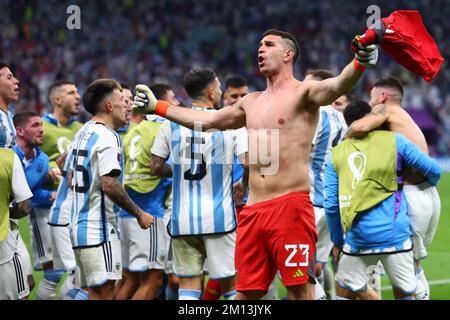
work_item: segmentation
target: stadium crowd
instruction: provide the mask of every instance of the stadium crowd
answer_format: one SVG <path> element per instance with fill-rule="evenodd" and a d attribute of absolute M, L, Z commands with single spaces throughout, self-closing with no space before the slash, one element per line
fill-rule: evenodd
<path fill-rule="evenodd" d="M 255 56 L 260 30 L 275 27 L 292 32 L 301 44 L 299 61 L 294 72 L 298 78 L 302 78 L 308 68 L 327 68 L 335 72 L 351 57 L 346 39 L 364 31 L 369 14 L 365 14 L 367 6 L 375 4 L 380 6 L 382 16 L 386 16 L 396 8 L 420 10 L 426 26 L 437 41 L 443 56 L 450 55 L 450 42 L 445 36 L 445 31 L 450 28 L 448 17 L 450 9 L 443 0 L 422 0 L 389 2 L 368 0 L 360 1 L 339 1 L 323 0 L 315 2 L 305 0 L 265 1 L 256 3 L 250 0 L 236 1 L 224 1 L 218 0 L 196 1 L 173 0 L 167 1 L 137 1 L 129 0 L 107 1 L 71 1 L 81 8 L 81 30 L 69 30 L 66 25 L 68 3 L 61 1 L 19 1 L 5 0 L 1 2 L 0 56 L 7 57 L 21 83 L 23 95 L 16 109 L 35 108 L 40 114 L 49 110 L 46 95 L 50 82 L 65 78 L 78 84 L 81 93 L 94 78 L 111 77 L 127 83 L 164 82 L 174 84 L 174 91 L 182 101 L 188 100 L 187 95 L 178 83 L 184 73 L 196 66 L 211 67 L 222 79 L 233 72 L 247 77 L 252 90 L 264 87 L 264 79 L 259 76 Z M 366 98 L 375 79 L 387 74 L 398 76 L 406 86 L 405 106 L 412 108 L 425 108 L 438 124 L 436 129 L 440 137 L 431 153 L 439 155 L 450 154 L 450 125 L 448 119 L 450 115 L 450 70 L 445 64 L 437 77 L 431 84 L 427 84 L 418 77 L 414 77 L 385 54 L 380 54 L 379 67 L 372 71 L 355 87 L 354 92 L 362 98 Z M 142 19 L 140 12 L 145 12 Z"/>
<path fill-rule="evenodd" d="M 322 2 L 306 5 L 306 1 L 267 2 L 177 1 L 154 3 L 123 1 L 74 2 L 81 8 L 81 30 L 67 30 L 65 4 L 55 2 L 0 1 L 9 13 L 2 16 L 0 51 L 9 63 L 0 62 L 0 183 L 5 189 L 0 200 L 0 298 L 25 299 L 36 284 L 36 299 L 56 299 L 57 284 L 61 284 L 60 299 L 180 299 L 277 299 L 276 281 L 279 276 L 290 299 L 381 299 L 380 276 L 387 273 L 396 300 L 429 300 L 430 291 L 422 265 L 439 221 L 440 201 L 436 186 L 442 174 L 438 163 L 427 155 L 448 155 L 450 130 L 446 120 L 450 107 L 450 96 L 445 89 L 450 75 L 445 67 L 430 85 L 400 67 L 374 45 L 364 45 L 356 34 L 365 32 L 365 4 Z M 437 8 L 446 8 L 440 0 L 433 8 L 418 0 L 413 7 L 421 11 L 426 25 L 433 16 L 432 31 L 445 57 L 448 49 L 443 38 L 444 21 L 436 23 Z M 425 136 L 404 108 L 423 109 L 433 116 L 440 138 L 427 143 Z M 18 220 L 28 215 L 34 269 L 45 271 L 42 281 L 34 283 L 30 256 L 19 233 Z M 269 166 L 262 151 L 261 141 L 270 141 Z M 382 6 L 382 16 L 395 9 L 393 5 Z M 204 289 L 204 275 L 210 276 Z"/>

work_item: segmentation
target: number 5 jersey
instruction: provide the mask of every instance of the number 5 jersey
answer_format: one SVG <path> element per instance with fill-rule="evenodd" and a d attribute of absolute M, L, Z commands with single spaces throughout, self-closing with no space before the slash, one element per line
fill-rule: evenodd
<path fill-rule="evenodd" d="M 233 198 L 233 164 L 234 156 L 246 153 L 248 148 L 247 135 L 245 128 L 234 130 L 207 132 L 194 131 L 172 122 L 166 121 L 162 125 L 155 140 L 151 152 L 155 155 L 165 159 L 171 154 L 173 175 L 172 188 L 173 193 L 172 200 L 172 215 L 169 227 L 170 235 L 175 236 L 218 234 L 233 231 L 236 227 L 236 219 Z"/>

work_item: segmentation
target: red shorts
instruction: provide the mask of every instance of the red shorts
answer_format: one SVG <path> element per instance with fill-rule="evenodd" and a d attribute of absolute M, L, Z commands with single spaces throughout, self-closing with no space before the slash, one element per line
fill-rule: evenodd
<path fill-rule="evenodd" d="M 309 274 L 313 275 L 313 258 L 316 248 L 317 235 L 314 212 L 308 192 L 295 192 L 274 199 L 262 202 L 249 206 L 245 206 L 239 217 L 237 233 L 235 261 L 237 272 L 236 291 L 248 291 L 253 290 L 266 291 L 279 269 L 284 286 L 303 285 L 309 278 Z"/>

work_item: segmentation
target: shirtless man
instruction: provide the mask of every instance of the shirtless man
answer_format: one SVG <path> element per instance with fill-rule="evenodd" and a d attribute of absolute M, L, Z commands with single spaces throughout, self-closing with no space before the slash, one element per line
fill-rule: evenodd
<path fill-rule="evenodd" d="M 436 187 L 429 185 L 425 177 L 420 173 L 406 168 L 404 174 L 404 190 L 408 205 L 408 212 L 410 216 L 413 231 L 414 255 L 418 285 L 416 291 L 416 300 L 429 300 L 429 287 L 423 271 L 419 262 L 427 256 L 427 248 L 430 244 L 434 236 L 440 215 L 440 199 Z M 355 122 L 350 126 L 345 136 L 350 137 L 360 137 L 372 130 L 382 125 L 387 126 L 390 130 L 404 135 L 421 149 L 425 154 L 429 154 L 426 140 L 421 130 L 410 116 L 401 106 L 403 97 L 403 87 L 400 81 L 393 77 L 378 79 L 371 92 L 370 103 L 372 110 L 370 114 Z"/>
<path fill-rule="evenodd" d="M 267 78 L 267 90 L 251 93 L 239 100 L 236 104 L 211 113 L 171 106 L 166 102 L 157 100 L 146 85 L 137 85 L 134 103 L 136 108 L 142 112 L 155 113 L 189 128 L 204 131 L 211 129 L 235 129 L 246 126 L 249 131 L 250 144 L 257 145 L 262 142 L 272 144 L 271 162 L 268 164 L 259 157 L 249 154 L 249 184 L 250 194 L 245 209 L 241 212 L 237 231 L 236 254 L 235 258 L 238 275 L 236 286 L 238 293 L 236 299 L 261 299 L 279 268 L 283 283 L 287 287 L 289 299 L 314 299 L 314 280 L 309 278 L 317 237 L 313 210 L 309 195 L 310 188 L 309 171 L 309 155 L 312 141 L 319 116 L 319 106 L 329 104 L 351 89 L 361 76 L 365 66 L 373 66 L 377 59 L 377 46 L 371 46 L 357 52 L 356 59 L 345 68 L 339 76 L 322 81 L 297 81 L 293 75 L 293 66 L 298 56 L 298 45 L 294 37 L 287 32 L 271 29 L 263 33 L 258 50 L 258 63 L 261 74 Z M 278 162 L 278 170 L 269 172 Z M 254 162 L 251 158 L 259 158 Z"/>

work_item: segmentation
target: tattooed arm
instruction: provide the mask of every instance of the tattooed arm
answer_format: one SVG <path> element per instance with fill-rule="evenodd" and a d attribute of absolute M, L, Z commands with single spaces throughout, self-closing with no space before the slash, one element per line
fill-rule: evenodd
<path fill-rule="evenodd" d="M 372 108 L 371 112 L 362 118 L 353 122 L 349 127 L 346 133 L 344 138 L 358 138 L 363 136 L 367 133 L 379 127 L 388 120 L 388 115 L 387 111 L 386 106 L 387 105 L 381 104 Z"/>
<path fill-rule="evenodd" d="M 101 177 L 102 189 L 113 202 L 120 207 L 132 215 L 136 217 L 139 224 L 141 228 L 145 229 L 149 227 L 153 222 L 154 218 L 149 214 L 145 212 L 141 209 L 135 203 L 129 196 L 123 187 L 118 178 L 118 174 L 111 173 L 110 175 L 106 175 Z"/>
<path fill-rule="evenodd" d="M 168 165 L 166 164 L 166 160 L 156 155 L 152 154 L 152 158 L 150 163 L 150 167 L 151 175 L 156 176 L 158 176 L 164 178 L 172 177 L 172 168 Z"/>
<path fill-rule="evenodd" d="M 24 201 L 16 203 L 14 206 L 15 207 L 10 208 L 10 217 L 13 219 L 20 219 L 27 216 L 31 211 L 31 207 L 30 202 L 29 200 L 24 200 Z"/>

